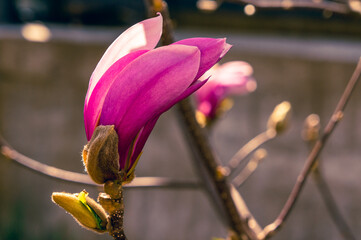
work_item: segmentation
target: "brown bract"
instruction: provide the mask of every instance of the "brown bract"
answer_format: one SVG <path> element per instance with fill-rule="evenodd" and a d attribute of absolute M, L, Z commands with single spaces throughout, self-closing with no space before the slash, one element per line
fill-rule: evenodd
<path fill-rule="evenodd" d="M 84 147 L 82 155 L 84 164 L 89 175 L 93 181 L 99 184 L 102 184 L 109 180 L 115 180 L 120 177 L 119 166 L 118 141 L 118 137 L 113 125 L 109 125 L 105 126 L 98 126 L 95 130 L 89 142 Z"/>

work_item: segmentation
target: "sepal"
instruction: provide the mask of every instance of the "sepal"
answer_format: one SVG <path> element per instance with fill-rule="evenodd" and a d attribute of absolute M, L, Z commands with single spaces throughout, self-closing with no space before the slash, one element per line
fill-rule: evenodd
<path fill-rule="evenodd" d="M 89 142 L 84 147 L 82 155 L 84 164 L 89 175 L 93 181 L 99 184 L 102 184 L 109 180 L 114 180 L 118 179 L 120 174 L 119 170 L 120 166 L 119 164 L 118 143 L 118 136 L 114 128 L 114 125 L 108 125 L 104 126 L 100 125 L 95 130 Z"/>

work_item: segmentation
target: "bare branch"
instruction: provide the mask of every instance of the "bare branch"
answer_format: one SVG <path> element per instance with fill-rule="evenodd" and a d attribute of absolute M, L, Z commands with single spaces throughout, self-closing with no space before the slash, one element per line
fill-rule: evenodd
<path fill-rule="evenodd" d="M 346 239 L 354 240 L 356 239 L 347 223 L 343 217 L 339 208 L 333 196 L 325 178 L 321 170 L 321 162 L 320 158 L 318 158 L 312 170 L 312 176 L 320 193 L 321 197 L 325 204 L 328 212 L 333 221 L 338 229 L 341 235 Z M 320 119 L 318 115 L 314 114 L 310 114 L 304 121 L 304 127 L 301 133 L 303 139 L 310 149 L 314 146 L 315 142 L 319 139 Z"/>
<path fill-rule="evenodd" d="M 199 167 L 199 174 L 203 176 L 207 191 L 211 194 L 212 200 L 220 207 L 223 214 L 227 221 L 228 226 L 240 237 L 243 236 L 247 239 L 257 239 L 257 235 L 261 230 L 258 224 L 247 208 L 242 198 L 232 185 L 228 183 L 225 175 L 220 170 L 221 167 L 213 153 L 207 138 L 195 118 L 195 112 L 188 98 L 178 103 L 178 109 L 181 116 L 182 125 L 185 129 L 185 133 L 189 140 L 190 148 L 194 155 L 195 165 Z M 164 22 L 163 27 L 163 34 L 161 40 L 162 45 L 167 45 L 173 43 L 174 39 L 172 31 L 172 27 L 166 2 L 161 0 L 162 3 L 160 11 L 162 14 Z M 159 0 L 147 0 L 148 2 L 150 16 L 154 16 L 159 5 Z"/>
<path fill-rule="evenodd" d="M 247 4 L 251 4 L 257 7 L 262 8 L 281 8 L 285 9 L 296 8 L 305 8 L 325 10 L 331 11 L 336 13 L 345 14 L 352 12 L 346 1 L 345 3 L 333 1 L 322 1 L 324 0 L 319 1 L 299 0 L 300 1 L 284 0 L 273 1 L 263 0 L 224 0 L 224 2 L 240 3 Z"/>
<path fill-rule="evenodd" d="M 346 221 L 342 215 L 333 196 L 332 195 L 331 191 L 320 169 L 319 165 L 313 170 L 312 174 L 313 178 L 314 179 L 319 191 L 322 198 L 331 217 L 343 238 L 349 240 L 356 240 L 356 239 Z"/>
<path fill-rule="evenodd" d="M 41 163 L 22 154 L 13 149 L 11 146 L 6 143 L 4 139 L 0 135 L 0 153 L 5 157 L 35 172 L 49 177 L 58 179 L 64 181 L 75 183 L 83 184 L 93 186 L 101 186 L 94 183 L 87 174 L 83 174 L 64 170 L 60 169 Z"/>
<path fill-rule="evenodd" d="M 315 163 L 327 141 L 329 137 L 332 133 L 336 126 L 341 120 L 343 116 L 343 112 L 348 101 L 360 77 L 361 73 L 361 59 L 360 57 L 356 68 L 343 93 L 329 121 L 324 130 L 322 137 L 317 141 L 307 159 L 301 172 L 298 177 L 296 182 L 290 194 L 288 199 L 279 215 L 273 223 L 265 227 L 265 228 L 262 234 L 265 238 L 272 236 L 281 226 L 287 218 L 294 206 L 298 198 L 308 176 L 312 169 L 312 167 Z"/>
<path fill-rule="evenodd" d="M 13 149 L 0 135 L 0 155 L 2 155 L 6 158 L 22 166 L 35 172 L 46 176 L 52 178 L 63 181 L 79 184 L 84 184 L 90 186 L 96 186 L 100 187 L 103 185 L 99 185 L 93 182 L 87 174 L 83 174 L 64 170 L 41 163 L 22 154 Z M 136 177 L 131 183 L 124 186 L 124 188 L 134 189 L 149 188 L 160 188 L 183 189 L 198 189 L 202 187 L 200 183 L 192 182 L 180 181 L 167 178 L 159 177 Z"/>
<path fill-rule="evenodd" d="M 251 159 L 243 170 L 234 178 L 232 182 L 235 186 L 237 188 L 239 188 L 254 172 L 257 168 L 260 162 L 266 157 L 267 153 L 268 152 L 264 149 L 258 149 L 253 155 L 252 159 Z"/>
<path fill-rule="evenodd" d="M 269 141 L 274 138 L 277 134 L 273 129 L 269 129 L 266 131 L 261 133 L 245 144 L 231 159 L 228 164 L 227 168 L 229 168 L 230 172 L 229 176 L 230 175 L 232 175 L 237 167 L 241 164 L 241 162 L 245 159 L 254 151 L 262 145 L 268 141 Z"/>

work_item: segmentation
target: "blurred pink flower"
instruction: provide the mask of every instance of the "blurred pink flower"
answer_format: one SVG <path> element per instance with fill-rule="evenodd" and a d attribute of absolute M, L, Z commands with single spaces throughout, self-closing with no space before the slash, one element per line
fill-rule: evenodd
<path fill-rule="evenodd" d="M 158 17 L 151 18 L 136 24 L 129 28 L 114 41 L 106 51 L 96 67 L 90 79 L 84 106 L 84 117 L 86 136 L 89 141 L 97 125 L 114 125 L 119 138 L 118 147 L 120 170 L 124 170 L 128 176 L 132 173 L 147 139 L 161 114 L 169 109 L 179 101 L 185 98 L 202 86 L 207 80 L 197 80 L 203 74 L 224 56 L 231 46 L 226 43 L 225 39 L 197 38 L 186 39 L 164 47 L 155 48 L 162 34 L 162 17 L 159 13 Z"/>
<path fill-rule="evenodd" d="M 222 102 L 230 95 L 239 95 L 246 94 L 255 90 L 257 85 L 253 77 L 252 78 L 253 71 L 252 67 L 247 63 L 242 61 L 232 61 L 218 66 L 216 65 L 207 72 L 204 76 L 205 77 L 211 76 L 207 83 L 200 89 L 196 93 L 197 111 L 203 115 L 208 120 L 214 120 L 219 114 Z"/>

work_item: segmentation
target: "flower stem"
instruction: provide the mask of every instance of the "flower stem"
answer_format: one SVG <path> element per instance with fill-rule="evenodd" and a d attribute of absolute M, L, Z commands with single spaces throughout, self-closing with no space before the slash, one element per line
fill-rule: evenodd
<path fill-rule="evenodd" d="M 116 240 L 127 240 L 126 236 L 125 236 L 123 224 L 124 220 L 124 215 L 123 190 L 122 183 L 118 181 L 107 181 L 104 185 L 104 189 L 105 193 L 100 193 L 98 198 L 99 202 L 105 210 L 109 213 L 107 229 L 110 235 Z"/>
<path fill-rule="evenodd" d="M 209 192 L 212 199 L 218 205 L 231 229 L 240 237 L 242 236 L 245 239 L 257 239 L 257 234 L 260 229 L 257 222 L 249 211 L 241 196 L 229 182 L 223 173 L 218 160 L 214 154 L 205 135 L 195 119 L 194 111 L 188 98 L 178 104 L 184 127 L 187 135 L 190 139 L 189 144 L 195 155 L 194 159 L 200 173 L 203 177 Z"/>
<path fill-rule="evenodd" d="M 114 239 L 115 240 L 127 240 L 127 239 L 124 233 L 123 223 L 124 209 L 110 213 L 109 220 L 112 227 L 110 233 L 110 234 Z"/>
<path fill-rule="evenodd" d="M 267 155 L 267 151 L 264 149 L 258 149 L 254 154 L 250 161 L 248 163 L 242 170 L 232 181 L 236 188 L 238 188 L 254 173 L 258 166 L 261 160 L 262 161 Z"/>

